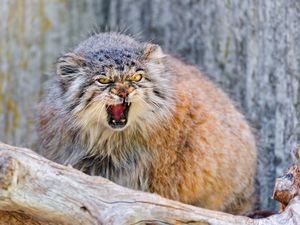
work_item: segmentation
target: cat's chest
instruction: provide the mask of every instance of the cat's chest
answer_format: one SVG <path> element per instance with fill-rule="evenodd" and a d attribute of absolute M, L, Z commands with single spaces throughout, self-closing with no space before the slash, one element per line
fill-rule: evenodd
<path fill-rule="evenodd" d="M 78 168 L 89 174 L 104 177 L 120 185 L 134 189 L 138 190 L 149 191 L 149 186 L 148 184 L 151 167 L 151 163 L 153 159 L 151 152 L 152 151 L 146 147 L 148 146 L 134 145 L 129 146 L 123 145 L 114 145 L 113 143 L 108 146 L 101 146 L 101 151 L 96 155 L 91 156 L 84 159 L 79 163 L 77 167 L 82 167 Z"/>

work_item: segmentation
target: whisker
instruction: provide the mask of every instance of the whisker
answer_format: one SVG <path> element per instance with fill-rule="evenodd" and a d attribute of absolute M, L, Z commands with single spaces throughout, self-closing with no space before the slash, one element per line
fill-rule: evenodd
<path fill-rule="evenodd" d="M 150 100 L 152 104 L 151 105 L 155 106 L 156 108 L 160 109 L 161 107 L 151 100 Z M 138 96 L 137 97 L 145 103 L 149 105 L 150 103 L 146 102 L 142 97 Z"/>

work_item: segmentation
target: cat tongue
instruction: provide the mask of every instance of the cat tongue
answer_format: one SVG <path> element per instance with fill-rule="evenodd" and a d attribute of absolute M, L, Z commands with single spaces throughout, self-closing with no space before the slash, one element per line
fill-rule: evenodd
<path fill-rule="evenodd" d="M 123 104 L 119 104 L 115 105 L 112 105 L 111 107 L 111 111 L 115 119 L 120 120 L 121 117 L 125 109 L 125 105 Z"/>

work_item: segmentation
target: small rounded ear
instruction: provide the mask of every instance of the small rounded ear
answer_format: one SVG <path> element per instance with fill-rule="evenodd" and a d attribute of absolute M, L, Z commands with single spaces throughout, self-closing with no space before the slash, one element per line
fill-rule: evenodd
<path fill-rule="evenodd" d="M 56 74 L 63 78 L 65 77 L 69 78 L 78 73 L 79 71 L 80 73 L 80 68 L 85 67 L 86 65 L 86 60 L 82 57 L 74 53 L 67 53 L 59 58 L 57 61 L 56 66 Z"/>
<path fill-rule="evenodd" d="M 156 44 L 151 44 L 149 43 L 145 45 L 144 52 L 144 58 L 150 60 L 158 60 L 164 57 L 165 57 L 165 56 L 160 46 Z"/>

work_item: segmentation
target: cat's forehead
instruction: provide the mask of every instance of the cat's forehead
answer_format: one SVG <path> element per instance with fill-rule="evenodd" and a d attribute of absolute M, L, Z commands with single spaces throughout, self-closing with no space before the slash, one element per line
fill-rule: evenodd
<path fill-rule="evenodd" d="M 127 63 L 125 62 L 133 60 L 137 60 L 141 57 L 142 53 L 143 52 L 139 49 L 121 48 L 122 49 L 116 48 L 111 48 L 109 49 L 103 49 L 96 51 L 92 51 L 84 53 L 83 56 L 88 59 L 94 62 L 96 62 L 115 61 L 116 64 Z"/>
<path fill-rule="evenodd" d="M 99 73 L 108 74 L 118 74 L 122 75 L 130 72 L 145 69 L 141 57 L 142 53 L 136 50 L 128 49 L 107 49 L 88 53 L 84 57 L 90 61 L 94 71 Z"/>

